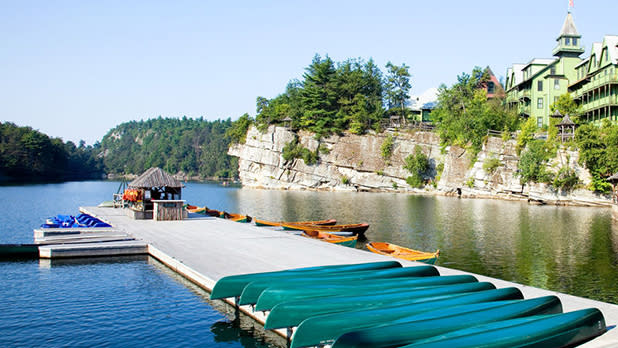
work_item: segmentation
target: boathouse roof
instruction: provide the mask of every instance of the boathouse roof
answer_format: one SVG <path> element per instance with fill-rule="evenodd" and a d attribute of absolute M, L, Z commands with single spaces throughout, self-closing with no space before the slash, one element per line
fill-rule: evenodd
<path fill-rule="evenodd" d="M 134 188 L 146 188 L 159 187 L 182 188 L 182 183 L 176 179 L 170 174 L 158 167 L 152 167 L 128 184 L 129 187 Z"/>

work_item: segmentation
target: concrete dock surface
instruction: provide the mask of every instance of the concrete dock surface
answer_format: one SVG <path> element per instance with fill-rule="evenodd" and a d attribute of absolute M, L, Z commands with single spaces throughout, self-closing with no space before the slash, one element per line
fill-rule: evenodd
<path fill-rule="evenodd" d="M 181 221 L 134 220 L 128 217 L 122 209 L 116 208 L 84 207 L 79 209 L 112 225 L 116 231 L 127 234 L 147 245 L 149 254 L 204 288 L 210 290 L 218 279 L 229 275 L 272 271 L 303 267 L 391 260 L 392 258 L 362 250 L 344 247 L 246 223 L 238 223 L 219 218 L 190 214 L 189 218 Z M 611 304 L 537 288 L 448 268 L 436 266 L 441 275 L 471 274 L 481 281 L 491 282 L 498 288 L 515 287 L 520 289 L 526 299 L 550 295 L 555 295 L 562 301 L 564 312 L 594 307 L 599 309 L 604 315 L 607 327 L 611 329 L 601 336 L 581 346 L 587 348 L 606 348 L 618 346 L 618 305 Z M 399 260 L 403 266 L 419 265 L 415 262 Z M 251 315 L 258 320 L 262 320 L 259 315 Z"/>

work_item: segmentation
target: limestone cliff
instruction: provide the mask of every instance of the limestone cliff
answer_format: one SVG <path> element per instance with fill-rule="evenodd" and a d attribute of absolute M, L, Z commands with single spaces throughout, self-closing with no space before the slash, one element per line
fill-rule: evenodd
<path fill-rule="evenodd" d="M 584 189 L 568 192 L 556 192 L 544 184 L 525 185 L 523 189 L 516 174 L 519 158 L 516 153 L 514 140 L 505 141 L 496 137 L 489 137 L 481 152 L 473 159 L 466 150 L 454 146 L 442 148 L 437 133 L 419 131 L 391 132 L 363 135 L 346 134 L 342 136 L 334 135 L 319 141 L 310 133 L 301 131 L 296 134 L 287 128 L 271 126 L 263 133 L 254 127 L 249 128 L 245 144 L 232 145 L 228 153 L 239 158 L 239 173 L 243 186 L 272 189 L 356 191 L 383 191 L 457 195 L 464 197 L 492 197 L 506 199 L 524 199 L 539 203 L 564 204 L 605 205 L 610 203 L 607 197 L 596 195 Z M 427 177 L 432 183 L 421 189 L 412 188 L 405 181 L 410 174 L 404 167 L 404 159 L 413 152 L 416 146 L 420 146 L 424 154 L 429 157 L 431 169 Z M 282 153 L 283 147 L 296 137 L 305 148 L 315 152 L 321 146 L 318 163 L 308 166 L 302 159 L 284 160 Z M 590 176 L 587 170 L 577 164 L 578 155 L 576 151 L 561 150 L 549 166 L 557 168 L 567 163 L 574 167 L 584 186 L 590 182 Z M 381 146 L 389 133 L 393 138 L 392 155 L 387 159 L 382 158 Z M 485 171 L 483 164 L 491 158 L 499 159 L 499 165 Z"/>

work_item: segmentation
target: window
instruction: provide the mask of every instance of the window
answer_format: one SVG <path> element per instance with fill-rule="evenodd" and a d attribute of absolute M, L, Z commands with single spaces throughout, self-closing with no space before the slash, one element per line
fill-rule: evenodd
<path fill-rule="evenodd" d="M 543 91 L 543 81 L 538 81 L 537 84 L 537 90 L 539 91 Z"/>
<path fill-rule="evenodd" d="M 487 85 L 487 94 L 494 94 L 495 90 L 495 86 L 494 82 L 490 81 L 489 81 Z"/>
<path fill-rule="evenodd" d="M 542 128 L 543 126 L 543 119 L 542 117 L 538 117 L 537 120 L 537 126 L 538 128 Z"/>
<path fill-rule="evenodd" d="M 577 46 L 577 38 L 572 38 L 573 46 Z"/>
<path fill-rule="evenodd" d="M 553 75 L 557 74 L 556 73 L 556 67 L 554 66 L 552 66 L 550 70 L 550 74 Z"/>
<path fill-rule="evenodd" d="M 543 107 L 543 98 L 541 97 L 542 98 L 538 98 L 537 101 L 537 109 L 542 109 Z"/>
<path fill-rule="evenodd" d="M 565 40 L 565 45 L 569 46 L 571 43 L 571 41 L 569 37 L 566 37 Z"/>
<path fill-rule="evenodd" d="M 560 80 L 558 79 L 554 79 L 554 88 L 555 90 L 559 90 L 560 88 Z"/>

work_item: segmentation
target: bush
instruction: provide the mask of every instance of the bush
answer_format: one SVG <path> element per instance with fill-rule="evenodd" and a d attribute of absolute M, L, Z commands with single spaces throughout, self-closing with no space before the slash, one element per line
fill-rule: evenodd
<path fill-rule="evenodd" d="M 404 168 L 408 170 L 411 174 L 424 174 L 429 168 L 429 160 L 427 156 L 422 153 L 420 146 L 416 145 L 414 150 L 414 154 L 411 154 L 405 158 Z"/>
<path fill-rule="evenodd" d="M 417 174 L 413 174 L 415 175 L 408 176 L 406 179 L 406 183 L 410 186 L 414 188 L 421 188 L 425 185 L 421 176 Z"/>
<path fill-rule="evenodd" d="M 308 149 L 303 147 L 298 141 L 298 138 L 294 138 L 290 143 L 286 144 L 282 150 L 282 155 L 285 161 L 289 161 L 298 158 L 302 158 L 307 165 L 312 165 L 317 163 L 318 155 Z"/>
<path fill-rule="evenodd" d="M 528 149 L 521 155 L 519 163 L 519 170 L 520 182 L 522 185 L 530 182 L 536 182 L 538 183 L 543 182 L 548 183 L 553 181 L 552 174 L 546 170 L 546 162 L 548 161 L 550 152 L 546 147 L 544 140 L 533 140 L 528 145 Z"/>
<path fill-rule="evenodd" d="M 498 158 L 492 157 L 486 159 L 483 164 L 483 169 L 486 173 L 493 174 L 496 170 L 496 169 L 502 165 L 502 163 Z"/>
<path fill-rule="evenodd" d="M 344 175 L 341 179 L 342 184 L 347 185 L 351 184 L 350 183 L 350 179 L 346 176 Z"/>
<path fill-rule="evenodd" d="M 557 174 L 552 182 L 552 186 L 558 189 L 566 191 L 570 191 L 579 183 L 579 179 L 577 175 L 573 169 L 568 167 L 562 167 Z"/>
<path fill-rule="evenodd" d="M 392 135 L 388 134 L 383 142 L 381 146 L 381 150 L 382 158 L 386 160 L 390 159 L 392 155 L 393 148 L 394 144 Z"/>

